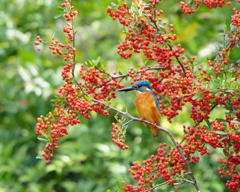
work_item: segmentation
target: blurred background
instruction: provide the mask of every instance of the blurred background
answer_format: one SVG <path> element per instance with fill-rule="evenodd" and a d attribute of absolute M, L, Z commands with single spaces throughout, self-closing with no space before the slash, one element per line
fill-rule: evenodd
<path fill-rule="evenodd" d="M 37 160 L 36 158 L 42 145 L 37 139 L 35 133 L 36 118 L 49 112 L 53 107 L 50 101 L 57 92 L 57 88 L 62 85 L 61 70 L 65 64 L 60 56 L 53 56 L 48 49 L 46 44 L 39 53 L 33 43 L 39 34 L 43 40 L 48 41 L 53 37 L 63 41 L 65 35 L 61 33 L 61 29 L 64 24 L 63 18 L 53 19 L 62 12 L 56 8 L 64 1 L 56 0 L 0 0 L 1 5 L 0 12 L 0 94 L 1 98 L 0 103 L 0 192 L 92 192 L 117 191 L 117 184 L 124 180 L 128 183 L 134 183 L 127 171 L 130 167 L 132 161 L 141 161 L 154 154 L 161 139 L 154 139 L 149 130 L 138 122 L 132 123 L 128 129 L 127 140 L 130 149 L 122 152 L 111 140 L 111 124 L 114 120 L 114 113 L 109 117 L 92 114 L 93 118 L 87 120 L 83 119 L 81 124 L 73 127 L 69 127 L 69 134 L 59 141 L 59 150 L 55 151 L 55 157 L 50 164 L 46 165 L 44 160 Z M 144 65 L 146 59 L 140 55 L 134 55 L 130 60 L 121 59 L 116 52 L 116 47 L 123 34 L 123 27 L 109 17 L 106 12 L 106 8 L 113 0 L 79 0 L 72 2 L 79 14 L 75 21 L 77 32 L 76 36 L 77 52 L 77 62 L 82 63 L 87 60 L 97 59 L 99 55 L 109 68 L 108 72 L 119 71 L 126 73 L 130 67 Z M 195 14 L 187 15 L 182 14 L 179 8 L 179 2 L 175 0 L 169 0 L 161 3 L 166 22 L 173 23 L 179 38 L 176 43 L 181 43 L 189 55 L 198 56 L 197 62 L 201 63 L 207 58 L 211 58 L 215 48 L 214 42 L 220 41 L 222 37 L 217 34 L 222 32 L 226 18 L 230 18 L 232 7 L 228 7 L 209 10 L 202 6 Z M 222 154 L 221 150 L 217 151 L 213 151 L 211 156 L 204 156 L 201 161 L 192 167 L 201 189 L 205 192 L 211 192 L 215 191 L 222 192 L 228 191 L 225 186 L 226 179 L 220 179 L 217 170 L 217 161 Z M 182 139 L 182 124 L 188 125 L 192 123 L 188 118 L 188 107 L 186 107 L 179 116 L 173 119 L 174 124 L 169 124 L 163 117 L 163 126 L 171 130 L 178 140 Z M 113 106 L 124 111 L 127 105 L 130 113 L 137 116 L 132 100 L 134 93 L 124 94 L 118 94 L 118 98 L 111 102 Z M 189 184 L 179 185 L 179 191 L 196 191 Z M 158 191 L 174 191 L 172 187 L 165 186 Z M 232 58 L 238 57 L 237 52 L 232 52 Z M 130 79 L 122 83 L 129 85 Z M 171 5 L 171 9 L 165 8 Z"/>

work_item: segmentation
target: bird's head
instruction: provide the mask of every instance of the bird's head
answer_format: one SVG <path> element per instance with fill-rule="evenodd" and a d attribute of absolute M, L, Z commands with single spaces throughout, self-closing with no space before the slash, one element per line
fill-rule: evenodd
<path fill-rule="evenodd" d="M 151 91 L 151 87 L 149 82 L 144 80 L 141 80 L 136 82 L 130 87 L 128 87 L 117 90 L 120 91 L 134 91 L 138 93 L 140 93 L 146 91 Z"/>

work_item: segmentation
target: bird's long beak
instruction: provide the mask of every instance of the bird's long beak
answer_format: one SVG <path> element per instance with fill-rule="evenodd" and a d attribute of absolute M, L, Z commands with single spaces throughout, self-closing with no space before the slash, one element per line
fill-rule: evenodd
<path fill-rule="evenodd" d="M 128 87 L 124 88 L 117 90 L 119 92 L 124 91 L 128 92 L 126 91 L 130 91 L 135 90 L 131 87 Z"/>

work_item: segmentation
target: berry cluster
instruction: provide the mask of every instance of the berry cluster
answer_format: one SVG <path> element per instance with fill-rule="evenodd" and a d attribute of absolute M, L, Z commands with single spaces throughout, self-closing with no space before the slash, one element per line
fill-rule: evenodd
<path fill-rule="evenodd" d="M 125 135 L 121 129 L 120 129 L 116 123 L 112 123 L 112 134 L 111 132 L 112 141 L 116 144 L 117 144 L 120 149 L 125 150 L 129 148 L 129 146 L 128 146 L 124 143 L 125 141 Z"/>
<path fill-rule="evenodd" d="M 238 26 L 239 28 L 240 24 L 240 17 L 239 10 L 238 12 L 235 8 L 234 10 L 235 14 L 231 16 L 231 21 L 232 25 Z"/>
<path fill-rule="evenodd" d="M 131 169 L 129 169 L 129 173 L 133 174 L 133 179 L 138 180 L 137 185 L 140 187 L 135 187 L 135 188 L 131 185 L 127 185 L 124 181 L 123 185 L 123 189 L 126 191 L 145 191 L 149 190 L 156 180 L 160 177 L 167 181 L 169 181 L 167 185 L 174 185 L 174 181 L 173 183 L 172 180 L 178 180 L 178 176 L 186 173 L 185 164 L 178 151 L 177 150 L 170 147 L 165 143 L 160 143 L 157 151 L 157 155 L 153 155 L 148 159 L 143 161 L 142 164 L 135 162 L 132 163 Z"/>
<path fill-rule="evenodd" d="M 199 7 L 202 1 L 206 6 L 207 7 L 211 9 L 218 7 L 223 7 L 225 5 L 231 6 L 233 4 L 229 1 L 225 0 L 202 0 L 204 1 L 200 0 L 190 0 L 192 1 L 188 1 L 188 3 L 187 3 L 183 1 L 180 2 L 180 6 L 184 14 L 191 14 L 195 12 L 195 9 Z"/>
<path fill-rule="evenodd" d="M 53 149 L 58 149 L 58 145 L 59 137 L 62 137 L 67 134 L 67 126 L 70 125 L 80 124 L 80 117 L 90 118 L 89 112 L 94 111 L 102 115 L 109 116 L 108 112 L 102 104 L 98 102 L 94 102 L 93 99 L 102 101 L 106 100 L 109 101 L 114 98 L 116 98 L 115 90 L 123 87 L 115 80 L 106 80 L 109 76 L 92 67 L 92 68 L 85 69 L 83 64 L 80 65 L 79 74 L 84 82 L 78 82 L 77 87 L 75 84 L 75 80 L 72 71 L 75 66 L 74 61 L 76 50 L 69 42 L 74 41 L 74 31 L 72 26 L 69 23 L 63 26 L 63 31 L 66 35 L 64 44 L 52 38 L 53 42 L 49 43 L 49 49 L 52 50 L 52 54 L 56 54 L 63 55 L 63 60 L 67 62 L 63 69 L 61 74 L 65 82 L 58 90 L 58 94 L 55 100 L 55 107 L 54 111 L 49 113 L 46 117 L 43 116 L 39 117 L 36 126 L 36 134 L 44 138 L 48 143 L 44 149 L 42 155 L 46 161 L 46 163 L 50 163 L 50 160 L 53 156 Z M 60 6 L 64 8 L 66 22 L 72 20 L 77 14 L 72 5 L 67 0 Z M 38 35 L 37 40 L 34 44 L 37 46 L 41 43 L 45 43 Z"/>
<path fill-rule="evenodd" d="M 206 128 L 205 126 L 198 126 L 193 128 L 184 126 L 184 130 L 185 134 L 184 138 L 186 142 L 185 144 L 181 146 L 185 152 L 188 158 L 189 158 L 188 154 L 193 153 L 197 151 L 202 155 L 207 154 L 211 154 L 207 150 L 206 144 L 214 148 L 223 148 L 225 155 L 225 160 L 219 159 L 219 163 L 224 165 L 223 168 L 218 168 L 219 173 L 222 179 L 225 175 L 231 178 L 226 185 L 231 191 L 236 191 L 240 186 L 240 177 L 238 173 L 237 167 L 240 163 L 238 154 L 240 150 L 240 135 L 238 130 L 240 123 L 232 123 L 232 117 L 226 116 L 226 121 L 229 123 L 224 123 L 223 121 L 217 122 L 219 121 L 212 121 L 210 124 L 211 127 Z M 226 130 L 227 126 L 230 130 Z"/>
<path fill-rule="evenodd" d="M 139 12 L 134 12 L 135 9 L 132 8 L 132 13 L 128 8 L 126 2 L 122 6 L 112 7 L 108 7 L 107 11 L 114 20 L 118 19 L 120 23 L 126 26 L 128 30 L 124 39 L 120 44 L 117 51 L 120 56 L 125 59 L 130 58 L 133 52 L 138 53 L 143 52 L 148 60 L 156 60 L 160 65 L 165 64 L 169 68 L 171 68 L 171 64 L 174 57 L 179 57 L 185 50 L 180 46 L 173 47 L 167 42 L 176 40 L 177 37 L 176 34 L 172 34 L 174 25 L 172 24 L 166 26 L 166 23 L 162 21 L 161 14 L 163 14 L 163 11 L 154 9 L 158 3 L 158 1 L 151 1 L 150 4 L 146 4 L 140 1 L 136 1 L 136 7 L 133 3 L 134 8 L 139 9 Z M 138 17 L 131 17 L 135 14 Z M 151 6 L 154 8 L 149 8 Z M 156 17 L 151 16 L 155 15 Z M 129 15 L 126 17 L 124 16 Z"/>
<path fill-rule="evenodd" d="M 62 6 L 60 7 L 65 8 L 64 10 L 65 14 L 64 12 L 64 16 L 66 20 L 66 21 L 70 21 L 76 16 L 77 16 L 78 13 L 75 9 L 74 11 L 74 6 L 72 6 L 70 2 L 68 0 L 64 0 L 66 1 L 60 5 Z"/>
<path fill-rule="evenodd" d="M 85 82 L 82 86 L 87 88 L 86 94 L 92 94 L 94 99 L 102 101 L 107 100 L 105 101 L 109 101 L 112 99 L 116 98 L 116 94 L 115 90 L 122 88 L 124 86 L 119 84 L 117 79 L 113 79 L 109 81 L 109 75 L 104 73 L 101 73 L 103 72 L 99 70 L 94 68 L 95 67 L 90 67 L 85 70 L 85 67 L 82 63 L 80 66 L 80 71 L 79 73 L 81 77 L 81 79 L 85 81 Z"/>
<path fill-rule="evenodd" d="M 43 150 L 44 153 L 42 155 L 46 161 L 46 163 L 50 163 L 50 158 L 54 157 L 53 152 L 53 148 L 58 149 L 58 145 L 57 144 L 59 140 L 59 137 L 63 137 L 63 136 L 68 134 L 68 132 L 66 128 L 68 125 L 74 125 L 80 123 L 80 120 L 77 119 L 77 114 L 70 110 L 65 110 L 67 109 L 62 108 L 58 105 L 55 106 L 55 110 L 53 113 L 49 113 L 47 117 L 40 116 L 36 125 L 36 134 L 45 138 L 48 143 Z"/>
<path fill-rule="evenodd" d="M 231 182 L 230 180 L 227 181 L 226 186 L 233 192 L 238 192 L 238 190 L 240 187 L 240 177 L 239 175 L 236 167 L 240 164 L 240 155 L 230 155 L 228 161 L 220 159 L 219 162 L 219 164 L 223 164 L 224 170 L 223 169 L 219 167 L 218 169 L 219 173 L 221 175 L 221 179 L 222 177 L 223 179 L 225 174 L 227 177 L 231 177 L 232 178 Z"/>
<path fill-rule="evenodd" d="M 55 111 L 50 116 L 46 117 L 41 116 L 37 124 L 36 134 L 45 137 L 48 135 L 47 139 L 49 143 L 47 147 L 44 148 L 44 153 L 43 155 L 47 163 L 51 163 L 49 159 L 52 155 L 53 147 L 56 149 L 59 138 L 67 134 L 66 128 L 68 125 L 72 125 L 79 124 L 81 116 L 85 118 L 91 118 L 89 112 L 94 111 L 98 113 L 103 115 L 108 116 L 109 114 L 104 105 L 99 102 L 94 102 L 97 100 L 102 101 L 106 100 L 110 101 L 112 99 L 117 97 L 114 90 L 122 88 L 115 79 L 108 82 L 107 81 L 106 75 L 102 74 L 100 71 L 93 68 L 88 68 L 86 71 L 83 64 L 80 65 L 80 69 L 79 74 L 81 75 L 83 82 L 78 82 L 78 86 L 73 85 L 74 79 L 71 72 L 73 65 L 69 63 L 67 66 L 63 67 L 62 76 L 65 81 L 64 85 L 58 89 L 58 93 L 57 98 L 55 101 Z M 121 149 L 127 149 L 128 147 L 122 145 Z M 119 143 L 121 142 L 119 139 L 115 141 Z M 50 130 L 50 135 L 47 134 Z M 86 99 L 87 96 L 90 99 Z M 117 133 L 114 131 L 116 136 Z"/>
<path fill-rule="evenodd" d="M 62 49 L 63 50 L 64 48 L 66 52 L 64 54 L 64 61 L 72 61 L 72 58 L 75 53 L 75 48 L 70 44 L 67 42 L 73 42 L 74 40 L 73 26 L 69 23 L 64 26 L 63 27 L 62 31 L 66 34 L 65 37 L 65 43 L 61 43 L 53 37 L 51 43 L 49 43 L 49 49 L 52 50 L 52 54 L 56 54 L 63 55 Z M 68 0 L 64 0 L 66 1 L 60 5 L 63 9 L 64 13 L 63 15 L 67 21 L 73 20 L 74 17 L 77 16 L 78 12 L 74 10 L 74 6 L 72 6 Z M 42 40 L 39 35 L 37 38 L 38 41 L 34 42 L 35 45 L 40 45 L 38 44 L 43 43 L 43 40 Z M 40 47 L 36 50 L 40 51 Z"/>

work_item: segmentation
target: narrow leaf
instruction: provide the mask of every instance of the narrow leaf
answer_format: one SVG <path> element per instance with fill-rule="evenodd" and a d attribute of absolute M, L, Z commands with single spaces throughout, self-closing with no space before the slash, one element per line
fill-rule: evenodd
<path fill-rule="evenodd" d="M 37 154 L 36 159 L 43 159 L 43 156 L 42 155 L 38 155 Z"/>
<path fill-rule="evenodd" d="M 112 2 L 110 4 L 115 7 L 119 6 L 115 3 L 113 2 Z"/>
<path fill-rule="evenodd" d="M 210 81 L 209 84 L 210 89 L 212 89 L 216 87 L 216 82 L 214 81 Z"/>
<path fill-rule="evenodd" d="M 207 118 L 205 121 L 207 124 L 207 128 L 211 128 L 211 124 L 209 120 Z"/>
<path fill-rule="evenodd" d="M 59 10 L 64 11 L 64 8 L 60 6 L 57 6 L 58 11 Z"/>
<path fill-rule="evenodd" d="M 54 16 L 54 19 L 56 19 L 64 15 L 62 14 L 64 13 Z"/>
<path fill-rule="evenodd" d="M 101 58 L 100 56 L 96 59 L 95 63 L 98 64 L 100 62 Z"/>
<path fill-rule="evenodd" d="M 136 15 L 140 15 L 140 13 L 137 7 L 133 4 L 131 6 L 131 10 L 132 12 L 138 14 Z"/>
<path fill-rule="evenodd" d="M 215 133 L 222 135 L 227 135 L 227 133 L 223 131 L 216 131 Z"/>
<path fill-rule="evenodd" d="M 228 154 L 228 153 L 225 148 L 224 150 L 223 148 L 223 152 L 226 157 Z"/>
<path fill-rule="evenodd" d="M 232 119 L 231 123 L 240 123 L 239 121 L 233 120 Z"/>
<path fill-rule="evenodd" d="M 230 30 L 230 23 L 229 19 L 226 19 L 225 22 L 226 28 L 229 33 Z"/>
<path fill-rule="evenodd" d="M 228 122 L 224 119 L 220 118 L 216 118 L 217 122 Z"/>
<path fill-rule="evenodd" d="M 39 136 L 36 138 L 40 141 L 48 142 L 48 141 L 45 137 Z"/>
<path fill-rule="evenodd" d="M 191 98 L 194 100 L 201 98 L 201 93 L 198 93 L 196 94 Z"/>

